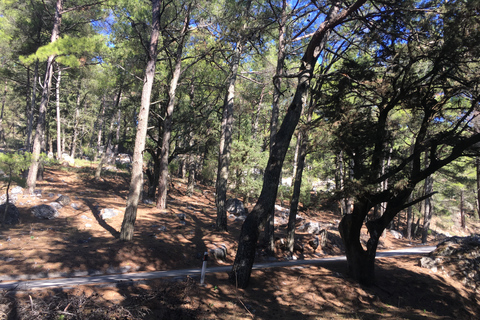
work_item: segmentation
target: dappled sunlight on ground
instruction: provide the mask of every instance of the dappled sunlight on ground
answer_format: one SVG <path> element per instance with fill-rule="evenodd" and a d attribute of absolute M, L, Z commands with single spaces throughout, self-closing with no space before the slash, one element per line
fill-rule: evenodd
<path fill-rule="evenodd" d="M 170 185 L 167 210 L 157 210 L 154 204 L 141 203 L 138 208 L 134 239 L 130 243 L 118 240 L 128 189 L 128 174 L 124 172 L 106 173 L 99 182 L 93 179 L 94 169 L 57 168 L 46 169 L 45 180 L 38 183 L 37 189 L 42 190 L 42 198 L 20 195 L 17 204 L 21 217 L 21 224 L 2 229 L 0 235 L 0 280 L 9 281 L 18 279 L 69 276 L 75 273 L 91 274 L 200 268 L 204 252 L 222 245 L 228 249 L 225 261 L 208 260 L 209 266 L 232 264 L 242 222 L 229 218 L 229 232 L 217 232 L 214 227 L 216 215 L 213 187 L 198 185 L 192 195 L 188 196 L 184 182 L 175 178 Z M 419 255 L 402 258 L 382 258 L 377 261 L 377 284 L 369 288 L 360 286 L 345 276 L 346 262 L 331 263 L 324 267 L 312 266 L 267 269 L 253 271 L 250 288 L 243 290 L 229 284 L 225 273 L 207 274 L 205 286 L 198 286 L 198 278 L 184 278 L 99 286 L 87 286 L 30 292 L 34 302 L 49 298 L 56 301 L 65 295 L 85 295 L 85 305 L 92 309 L 99 305 L 110 308 L 122 306 L 124 312 L 138 311 L 142 319 L 276 319 L 477 319 L 479 297 L 452 278 L 418 267 Z M 294 252 L 298 259 L 318 258 L 342 253 L 342 243 L 336 226 L 341 218 L 330 210 L 300 212 L 305 219 L 329 225 L 327 247 L 314 250 L 307 243 L 313 236 L 304 232 L 297 232 L 297 241 L 301 248 Z M 32 206 L 56 201 L 59 194 L 66 195 L 81 208 L 76 210 L 69 206 L 59 209 L 60 216 L 52 220 L 38 220 L 29 212 Z M 380 250 L 394 249 L 419 244 L 419 239 L 413 242 L 395 238 L 388 232 L 381 239 Z M 118 210 L 119 216 L 103 220 L 99 212 L 106 208 Z M 10 296 L 16 304 L 31 303 L 21 291 Z M 279 238 L 285 237 L 286 225 L 278 225 L 275 234 Z M 277 260 L 285 260 L 285 253 L 277 247 Z M 256 262 L 269 260 L 260 252 Z M 430 238 L 434 245 L 438 235 L 434 234 Z M 183 213 L 186 220 L 180 220 Z"/>

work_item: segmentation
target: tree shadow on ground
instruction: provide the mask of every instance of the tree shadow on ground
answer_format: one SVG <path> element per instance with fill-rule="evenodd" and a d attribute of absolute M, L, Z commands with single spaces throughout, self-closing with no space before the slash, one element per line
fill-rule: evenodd
<path fill-rule="evenodd" d="M 370 287 L 361 286 L 344 274 L 347 268 L 346 262 L 338 263 L 332 262 L 321 266 L 331 271 L 333 275 L 342 280 L 343 286 L 334 286 L 335 280 L 327 286 L 313 281 L 312 285 L 315 289 L 326 300 L 329 296 L 329 292 L 334 296 L 344 297 L 343 305 L 351 308 L 352 312 L 344 315 L 355 315 L 363 319 L 403 318 L 410 319 L 477 319 L 480 309 L 478 302 L 480 298 L 472 299 L 467 298 L 469 294 L 462 286 L 454 286 L 438 274 L 432 274 L 426 269 L 415 272 L 410 269 L 403 268 L 399 265 L 406 263 L 416 265 L 421 256 L 411 256 L 407 257 L 397 257 L 377 259 L 376 264 L 376 284 Z"/>
<path fill-rule="evenodd" d="M 93 200 L 88 199 L 84 199 L 84 203 L 88 206 L 92 214 L 96 220 L 98 224 L 111 234 L 114 238 L 118 239 L 120 235 L 120 232 L 115 229 L 106 222 L 100 215 L 99 205 L 94 204 Z"/>

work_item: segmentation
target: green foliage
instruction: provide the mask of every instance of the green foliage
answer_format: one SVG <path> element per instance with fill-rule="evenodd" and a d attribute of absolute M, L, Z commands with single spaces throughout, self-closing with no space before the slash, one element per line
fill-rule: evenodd
<path fill-rule="evenodd" d="M 23 153 L 14 152 L 16 153 L 0 153 L 0 170 L 4 171 L 7 177 L 2 180 L 8 181 L 9 185 L 13 180 L 19 182 L 18 178 L 20 177 L 22 172 L 28 168 L 31 163 L 31 154 L 27 153 L 21 154 Z"/>
<path fill-rule="evenodd" d="M 31 162 L 31 153 L 23 153 L 15 152 L 13 153 L 0 153 L 0 169 L 7 171 L 13 174 L 20 174 L 24 170 L 28 168 Z"/>
<path fill-rule="evenodd" d="M 232 182 L 234 183 L 234 187 L 232 191 L 242 197 L 258 196 L 260 192 L 263 182 L 261 172 L 265 167 L 268 160 L 268 151 L 262 151 L 259 142 L 250 139 L 246 141 L 240 140 L 235 140 L 232 145 L 230 171 L 232 174 Z"/>
<path fill-rule="evenodd" d="M 33 63 L 37 60 L 42 61 L 46 61 L 49 56 L 53 55 L 57 56 L 56 61 L 64 65 L 72 67 L 78 67 L 86 62 L 81 59 L 85 59 L 85 55 L 90 55 L 100 52 L 102 48 L 106 48 L 105 43 L 105 39 L 102 35 L 98 35 L 87 37 L 71 37 L 67 35 L 54 42 L 40 47 L 35 53 L 28 56 L 20 56 L 20 61 L 25 64 L 29 65 Z"/>
<path fill-rule="evenodd" d="M 209 154 L 203 162 L 203 164 L 201 172 L 201 176 L 203 180 L 204 183 L 210 184 L 214 184 L 216 179 L 217 164 L 217 160 L 214 154 Z"/>

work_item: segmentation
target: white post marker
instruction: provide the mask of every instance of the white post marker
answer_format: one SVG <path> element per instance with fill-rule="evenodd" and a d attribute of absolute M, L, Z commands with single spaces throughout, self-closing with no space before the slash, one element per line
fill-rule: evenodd
<path fill-rule="evenodd" d="M 206 268 L 207 264 L 208 256 L 208 252 L 205 252 L 204 254 L 202 267 L 201 274 L 200 285 L 204 285 L 205 279 Z"/>

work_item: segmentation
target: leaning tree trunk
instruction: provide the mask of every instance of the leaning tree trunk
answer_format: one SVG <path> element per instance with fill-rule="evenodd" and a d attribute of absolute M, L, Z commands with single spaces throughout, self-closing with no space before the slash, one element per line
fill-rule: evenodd
<path fill-rule="evenodd" d="M 47 106 L 50 94 L 53 71 L 53 65 L 56 55 L 54 53 L 48 57 L 41 99 L 39 108 L 39 112 L 35 134 L 33 143 L 32 156 L 32 161 L 29 170 L 26 184 L 29 192 L 33 194 L 36 184 L 41 148 L 44 137 Z M 63 6 L 63 0 L 57 0 L 51 39 L 51 43 L 55 42 L 59 37 Z"/>
<path fill-rule="evenodd" d="M 282 123 L 276 135 L 273 149 L 271 151 L 265 172 L 263 185 L 261 193 L 255 206 L 246 219 L 242 226 L 237 253 L 229 277 L 230 282 L 241 288 L 247 287 L 250 279 L 252 267 L 255 257 L 257 243 L 259 235 L 259 229 L 265 221 L 267 216 L 273 209 L 277 194 L 281 171 L 286 153 L 293 134 L 300 118 L 303 104 L 309 89 L 315 65 L 326 41 L 326 33 L 342 22 L 345 18 L 362 5 L 367 0 L 359 0 L 351 6 L 340 12 L 340 2 L 336 0 L 327 17 L 314 34 L 309 43 L 302 59 L 296 92 Z"/>
<path fill-rule="evenodd" d="M 131 179 L 125 212 L 120 235 L 120 240 L 130 241 L 133 237 L 135 223 L 138 204 L 143 183 L 143 154 L 145 147 L 145 143 L 148 125 L 148 119 L 151 96 L 155 73 L 155 69 L 157 57 L 157 49 L 160 30 L 160 16 L 161 0 L 152 0 L 152 26 L 151 37 L 148 52 L 148 58 L 146 67 L 144 83 L 142 91 L 141 106 L 138 118 L 138 123 L 134 151 L 131 175 Z"/>
<path fill-rule="evenodd" d="M 176 91 L 181 74 L 181 68 L 183 49 L 188 30 L 189 22 L 189 8 L 185 16 L 185 17 L 185 18 L 180 40 L 177 45 L 175 66 L 173 72 L 168 94 L 169 98 L 165 118 L 163 125 L 163 132 L 162 145 L 160 157 L 160 175 L 158 185 L 158 198 L 156 207 L 159 209 L 165 209 L 167 202 L 168 171 L 168 161 L 169 157 L 170 141 L 172 130 L 172 123 L 175 104 Z"/>

